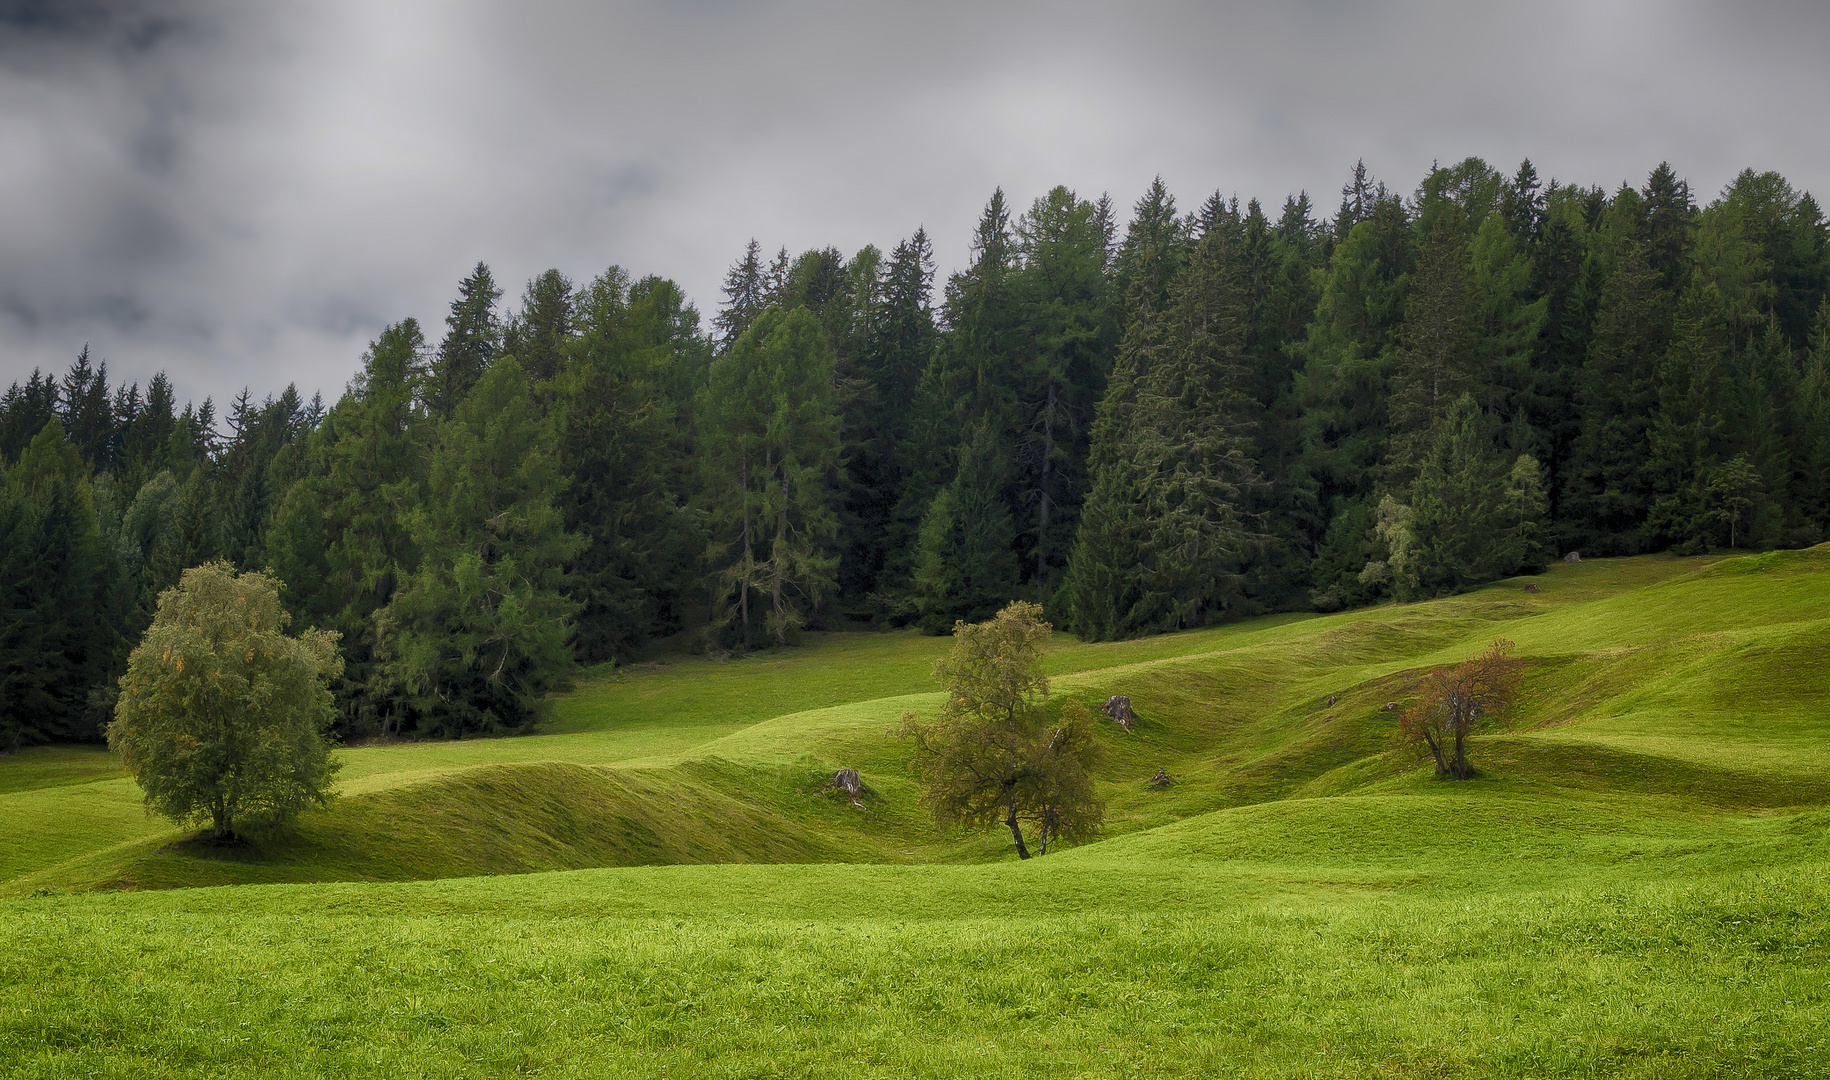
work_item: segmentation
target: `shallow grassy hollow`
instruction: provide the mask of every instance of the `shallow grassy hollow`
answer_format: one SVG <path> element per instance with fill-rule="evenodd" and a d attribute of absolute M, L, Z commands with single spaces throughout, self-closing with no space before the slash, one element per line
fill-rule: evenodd
<path fill-rule="evenodd" d="M 1049 657 L 1056 699 L 1130 694 L 1143 720 L 1135 736 L 1104 726 L 1108 839 L 1020 864 L 1005 837 L 937 835 L 905 778 L 907 747 L 885 736 L 903 711 L 934 708 L 931 667 L 947 642 L 906 634 L 816 636 L 805 647 L 724 663 L 685 658 L 587 677 L 536 737 L 344 749 L 344 798 L 281 843 L 225 856 L 141 814 L 136 791 L 101 751 L 31 750 L 0 765 L 0 1076 L 964 1076 L 1830 1076 L 1830 548 L 1719 560 L 1594 560 L 1449 600 L 1316 617 L 1280 617 L 1134 642 L 1086 646 L 1061 637 Z M 1503 634 L 1531 661 L 1525 702 L 1472 748 L 1478 780 L 1444 784 L 1391 744 L 1392 712 L 1423 669 L 1469 655 Z M 859 767 L 870 789 L 863 812 L 814 791 L 840 765 Z M 1161 767 L 1176 781 L 1164 790 L 1144 782 Z"/>

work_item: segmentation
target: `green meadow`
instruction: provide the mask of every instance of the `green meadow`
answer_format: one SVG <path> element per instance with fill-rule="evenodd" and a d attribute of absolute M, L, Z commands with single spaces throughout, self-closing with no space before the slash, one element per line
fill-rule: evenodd
<path fill-rule="evenodd" d="M 1129 694 L 1142 721 L 1133 735 L 1101 720 L 1107 829 L 1100 841 L 1019 863 L 1005 833 L 940 834 L 918 804 L 894 725 L 937 706 L 932 667 L 949 642 L 908 633 L 810 635 L 802 646 L 723 662 L 681 656 L 587 673 L 536 736 L 343 748 L 340 800 L 261 848 L 213 849 L 141 811 L 138 790 L 104 750 L 49 747 L 0 761 L 0 1075 L 24 1077 L 695 1077 L 1235 1077 L 1830 1077 L 1830 547 L 1729 558 L 1589 560 L 1449 599 L 1321 616 L 1277 616 L 1145 640 L 1093 645 L 1058 636 L 1048 659 L 1056 701 Z M 1427 668 L 1471 656 L 1502 636 L 1529 662 L 1523 701 L 1472 743 L 1476 780 L 1447 784 L 1394 742 L 1395 711 Z M 862 811 L 818 788 L 838 767 L 857 767 L 867 786 Z"/>

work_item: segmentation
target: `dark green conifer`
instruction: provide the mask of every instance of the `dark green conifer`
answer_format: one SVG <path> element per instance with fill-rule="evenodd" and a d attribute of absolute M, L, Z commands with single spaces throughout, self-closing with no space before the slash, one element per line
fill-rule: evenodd
<path fill-rule="evenodd" d="M 110 658 L 106 628 L 100 624 L 97 590 L 107 574 L 107 553 L 103 550 L 87 465 L 79 448 L 65 438 L 60 421 L 52 419 L 4 474 L 0 500 L 0 745 L 12 750 L 23 743 L 98 737 L 88 698 Z"/>
<path fill-rule="evenodd" d="M 501 350 L 502 330 L 494 308 L 501 294 L 487 265 L 479 262 L 470 274 L 459 283 L 459 296 L 452 302 L 446 320 L 447 331 L 429 371 L 425 389 L 425 408 L 436 418 L 449 418 Z"/>
<path fill-rule="evenodd" d="M 521 311 L 509 320 L 503 329 L 502 352 L 516 357 L 533 385 L 537 388 L 555 379 L 560 374 L 566 348 L 575 331 L 573 285 L 558 269 L 549 269 L 528 283 L 523 297 Z"/>
<path fill-rule="evenodd" d="M 768 309 L 711 368 L 709 385 L 701 404 L 705 499 L 710 518 L 711 556 L 721 620 L 733 629 L 733 641 L 752 646 L 759 628 L 780 646 L 829 598 L 837 565 L 833 482 L 840 468 L 841 423 L 832 398 L 834 355 L 821 323 L 803 307 L 789 313 Z"/>
<path fill-rule="evenodd" d="M 570 639 L 578 605 L 566 597 L 566 566 L 584 542 L 566 531 L 557 502 L 561 485 L 548 427 L 539 415 L 518 361 L 506 357 L 491 365 L 439 433 L 427 473 L 427 498 L 408 520 L 420 563 L 380 615 L 382 671 L 404 693 L 420 731 L 440 737 L 524 729 L 545 715 L 547 693 L 568 685 L 573 663 Z"/>
<path fill-rule="evenodd" d="M 1015 594 L 1018 571 L 1014 524 L 1005 497 L 1008 454 L 999 444 L 999 434 L 988 421 L 981 420 L 960 451 L 960 463 L 953 479 L 935 496 L 921 524 L 911 591 L 921 628 L 932 635 L 950 631 L 956 620 L 981 621 L 1000 609 Z"/>

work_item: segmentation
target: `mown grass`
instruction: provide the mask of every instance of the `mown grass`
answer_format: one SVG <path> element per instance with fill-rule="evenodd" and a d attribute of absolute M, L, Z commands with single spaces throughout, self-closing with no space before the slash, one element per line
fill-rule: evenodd
<path fill-rule="evenodd" d="M 24 1076 L 966 1076 L 1830 1076 L 1830 601 L 1828 548 L 1727 560 L 1627 559 L 1557 567 L 1529 594 L 1516 581 L 1432 604 L 1263 620 L 1128 643 L 1059 642 L 1049 658 L 1059 700 L 1130 693 L 1143 719 L 1135 736 L 1104 727 L 1108 839 L 1024 864 L 1010 858 L 1007 836 L 936 834 L 906 777 L 907 747 L 885 736 L 902 711 L 933 708 L 932 663 L 947 643 L 910 634 L 813 636 L 803 649 L 722 663 L 686 658 L 587 677 L 538 737 L 345 749 L 347 797 L 260 850 L 206 850 L 139 814 L 133 789 L 103 752 L 28 752 L 0 764 L 0 925 L 0 1074 Z M 1428 666 L 1463 658 L 1502 634 L 1530 661 L 1524 702 L 1475 743 L 1476 781 L 1442 784 L 1392 743 L 1393 712 Z M 839 765 L 859 767 L 871 789 L 863 812 L 815 792 Z M 1175 779 L 1165 790 L 1144 783 L 1160 767 Z"/>

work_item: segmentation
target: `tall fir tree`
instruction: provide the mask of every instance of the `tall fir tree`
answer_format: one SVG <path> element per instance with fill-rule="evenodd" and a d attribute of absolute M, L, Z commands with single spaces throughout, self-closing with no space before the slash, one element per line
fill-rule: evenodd
<path fill-rule="evenodd" d="M 80 449 L 65 437 L 60 421 L 50 420 L 6 473 L 0 497 L 0 744 L 8 748 L 55 739 L 94 739 L 100 734 L 88 699 L 109 657 L 104 627 L 98 619 L 97 586 L 106 577 L 107 553 L 103 550 L 87 467 Z"/>
<path fill-rule="evenodd" d="M 1435 219 L 1424 242 L 1406 301 L 1406 312 L 1391 380 L 1390 445 L 1384 472 L 1389 485 L 1406 486 L 1434 441 L 1435 429 L 1454 403 L 1477 386 L 1476 341 L 1468 272 L 1461 232 L 1461 215 L 1452 208 L 1445 208 Z"/>
<path fill-rule="evenodd" d="M 1236 230 L 1214 216 L 1192 256 L 1188 271 L 1176 282 L 1168 311 L 1155 314 L 1147 288 L 1133 289 L 1137 310 L 1096 427 L 1093 488 L 1065 587 L 1065 602 L 1077 633 L 1096 639 L 1199 624 L 1222 616 L 1238 605 L 1242 565 L 1262 532 L 1252 527 L 1249 496 L 1263 484 L 1252 457 L 1250 384 L 1243 342 L 1249 310 L 1241 294 Z"/>
<path fill-rule="evenodd" d="M 575 332 L 575 315 L 572 283 L 558 269 L 549 269 L 527 283 L 519 313 L 508 320 L 502 331 L 502 352 L 515 357 L 522 366 L 532 385 L 538 388 L 553 381 L 560 374 L 567 346 Z"/>
<path fill-rule="evenodd" d="M 880 614 L 888 605 L 883 593 L 885 586 L 908 581 L 918 522 L 898 513 L 898 500 L 909 484 L 920 458 L 913 443 L 916 428 L 910 405 L 934 352 L 937 334 L 931 303 L 934 254 L 925 231 L 920 229 L 892 251 L 859 361 L 859 377 L 868 387 L 855 437 L 848 442 L 847 467 L 850 482 L 846 502 L 846 540 L 842 545 L 839 586 L 865 610 Z"/>
<path fill-rule="evenodd" d="M 557 502 L 562 485 L 548 427 L 531 398 L 528 382 L 518 362 L 506 357 L 491 366 L 439 431 L 427 475 L 427 499 L 409 518 L 409 528 L 420 565 L 380 614 L 380 659 L 391 681 L 403 691 L 420 732 L 448 736 L 526 729 L 545 715 L 548 692 L 568 686 L 573 664 L 570 639 L 577 604 L 566 596 L 566 566 L 584 542 L 566 531 Z"/>
<path fill-rule="evenodd" d="M 721 622 L 731 629 L 732 643 L 754 646 L 758 631 L 785 645 L 831 595 L 836 569 L 837 520 L 832 487 L 840 468 L 840 420 L 831 395 L 835 358 L 822 325 L 805 307 L 789 312 L 768 310 L 713 364 L 702 406 L 704 489 L 712 542 L 710 549 Z"/>
<path fill-rule="evenodd" d="M 1630 240 L 1602 291 L 1588 353 L 1576 382 L 1580 419 L 1563 498 L 1565 516 L 1581 523 L 1567 541 L 1594 554 L 1631 554 L 1644 548 L 1642 529 L 1651 502 L 1645 460 L 1657 391 L 1656 374 L 1670 335 L 1670 300 L 1643 244 Z"/>
<path fill-rule="evenodd" d="M 1033 591 L 1045 597 L 1053 590 L 1065 565 L 1087 480 L 1085 465 L 1093 411 L 1111 366 L 1117 331 L 1104 269 L 1105 239 L 1095 222 L 1096 207 L 1061 186 L 1036 201 L 1016 226 L 1020 264 L 1011 281 L 1026 345 L 1016 377 L 1015 505 L 1024 510 L 1025 523 L 1018 536 L 1024 576 Z"/>
<path fill-rule="evenodd" d="M 921 524 L 911 591 L 921 628 L 932 635 L 950 631 L 957 620 L 982 621 L 1001 608 L 1015 593 L 1018 573 L 1015 525 L 1005 498 L 1009 454 L 1000 444 L 1001 433 L 987 420 L 981 419 L 964 444 L 955 476 L 932 500 Z"/>
<path fill-rule="evenodd" d="M 1001 189 L 995 191 L 979 220 L 972 245 L 972 263 L 948 280 L 944 308 L 946 330 L 917 386 L 912 408 L 911 454 L 906 479 L 894 511 L 899 534 L 913 538 L 916 523 L 923 519 L 929 502 L 956 472 L 962 435 L 984 421 L 999 431 L 1001 444 L 1009 446 L 1017 427 L 1017 366 L 1023 345 L 1012 279 L 1016 258 L 1008 209 Z M 898 551 L 888 557 L 895 565 L 912 568 L 912 554 Z M 891 582 L 892 589 L 906 589 L 906 581 Z"/>
<path fill-rule="evenodd" d="M 768 287 L 758 241 L 753 238 L 747 244 L 743 257 L 728 271 L 723 285 L 724 303 L 713 323 L 720 349 L 728 350 L 768 306 Z"/>
<path fill-rule="evenodd" d="M 459 295 L 451 304 L 446 320 L 447 331 L 428 374 L 425 389 L 426 408 L 431 415 L 442 419 L 450 417 L 501 350 L 502 331 L 494 306 L 502 294 L 486 264 L 480 261 L 459 284 Z"/>
<path fill-rule="evenodd" d="M 570 595 L 579 605 L 575 648 L 581 662 L 594 663 L 633 656 L 650 638 L 677 631 L 683 623 L 684 591 L 694 576 L 701 543 L 696 521 L 683 504 L 680 472 L 672 458 L 685 450 L 671 440 L 676 415 L 668 390 L 678 366 L 692 364 L 691 344 L 676 337 L 672 305 L 655 299 L 674 295 L 654 288 L 631 289 L 621 268 L 611 268 L 585 291 L 592 300 L 582 313 L 581 336 L 570 347 L 566 370 L 556 385 L 552 409 L 559 472 L 564 478 L 558 502 L 567 528 L 585 542 L 570 566 Z"/>
<path fill-rule="evenodd" d="M 341 631 L 346 668 L 336 690 L 341 711 L 340 728 L 347 734 L 399 734 L 411 721 L 405 691 L 381 665 L 382 633 L 377 616 L 418 568 L 420 552 L 408 524 L 424 500 L 430 426 L 416 401 L 425 342 L 417 321 L 409 319 L 385 329 L 365 354 L 363 370 L 312 437 L 308 474 L 288 490 L 269 529 L 270 563 L 289 588 L 286 599 L 301 623 Z"/>

